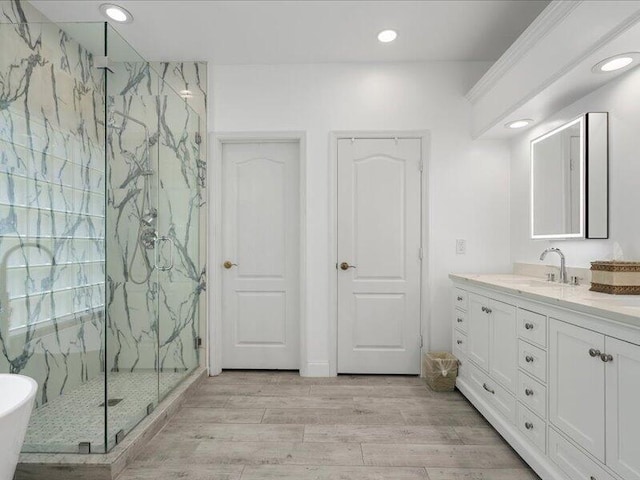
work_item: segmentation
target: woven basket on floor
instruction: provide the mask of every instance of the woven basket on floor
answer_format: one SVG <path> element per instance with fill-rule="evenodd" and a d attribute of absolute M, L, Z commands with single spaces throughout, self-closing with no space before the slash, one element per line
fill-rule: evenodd
<path fill-rule="evenodd" d="M 458 369 L 458 360 L 455 356 L 448 352 L 432 352 L 424 355 L 423 362 L 423 371 L 427 384 L 433 391 L 439 392 L 454 391 Z"/>

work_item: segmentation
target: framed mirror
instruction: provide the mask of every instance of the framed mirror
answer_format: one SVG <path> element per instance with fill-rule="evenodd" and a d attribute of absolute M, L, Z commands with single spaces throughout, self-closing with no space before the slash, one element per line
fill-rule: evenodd
<path fill-rule="evenodd" d="M 531 141 L 531 235 L 533 239 L 608 238 L 608 128 L 607 113 L 588 113 Z"/>

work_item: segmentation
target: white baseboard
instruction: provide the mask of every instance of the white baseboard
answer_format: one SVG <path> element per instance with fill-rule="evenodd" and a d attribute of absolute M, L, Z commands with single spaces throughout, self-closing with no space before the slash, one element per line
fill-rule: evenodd
<path fill-rule="evenodd" d="M 330 366 L 328 362 L 309 362 L 300 372 L 300 376 L 311 377 L 328 377 L 333 376 L 330 372 Z"/>

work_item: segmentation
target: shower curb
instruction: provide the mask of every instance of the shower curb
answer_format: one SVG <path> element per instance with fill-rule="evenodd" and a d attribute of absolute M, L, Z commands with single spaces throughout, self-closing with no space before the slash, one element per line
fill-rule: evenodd
<path fill-rule="evenodd" d="M 199 385 L 203 379 L 207 377 L 207 368 L 199 367 L 175 388 L 156 408 L 151 414 L 146 417 L 117 445 L 108 454 L 30 453 L 21 454 L 14 480 L 36 480 L 40 479 L 55 480 L 114 480 L 142 451 L 148 443 L 167 423 Z"/>

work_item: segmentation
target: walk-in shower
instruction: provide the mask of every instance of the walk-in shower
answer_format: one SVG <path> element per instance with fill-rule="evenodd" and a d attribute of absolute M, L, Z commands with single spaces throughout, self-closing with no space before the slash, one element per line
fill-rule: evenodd
<path fill-rule="evenodd" d="M 204 286 L 199 250 L 199 211 L 201 204 L 200 118 L 166 82 L 162 72 L 144 60 L 106 24 L 80 24 L 24 23 L 24 17 L 0 26 L 0 258 L 0 373 L 21 373 L 38 381 L 37 407 L 33 412 L 23 451 L 32 452 L 102 453 L 110 450 L 198 365 L 198 332 L 199 298 Z"/>

